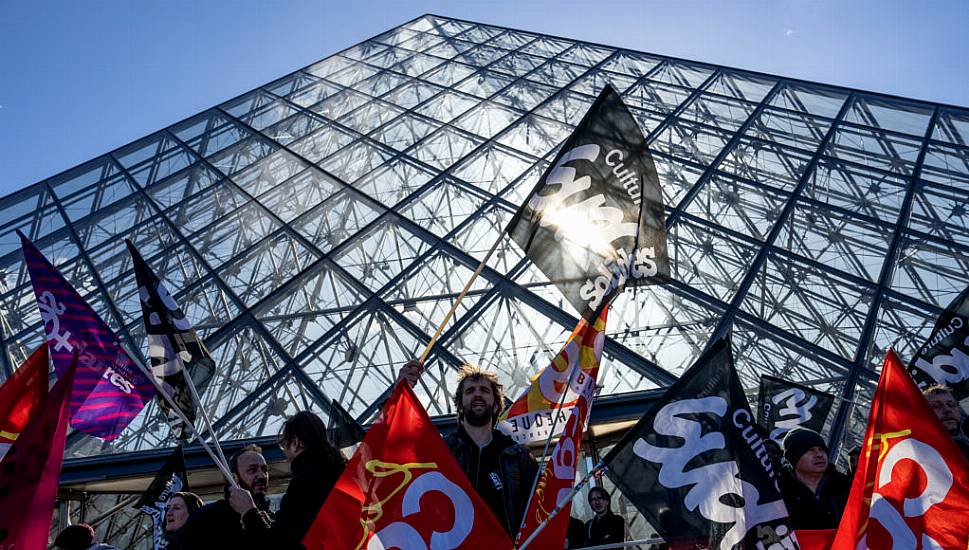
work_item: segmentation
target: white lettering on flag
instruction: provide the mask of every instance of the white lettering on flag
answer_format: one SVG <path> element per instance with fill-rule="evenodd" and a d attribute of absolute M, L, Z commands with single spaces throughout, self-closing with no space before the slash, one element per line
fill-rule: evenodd
<path fill-rule="evenodd" d="M 685 399 L 668 403 L 658 412 L 653 421 L 653 429 L 657 434 L 684 439 L 684 444 L 679 447 L 656 447 L 641 438 L 634 444 L 634 453 L 645 460 L 661 465 L 658 479 L 663 486 L 673 489 L 690 486 L 684 498 L 684 506 L 692 512 L 698 511 L 706 520 L 732 525 L 719 543 L 721 548 L 731 548 L 742 541 L 749 530 L 760 524 L 787 517 L 787 512 L 782 500 L 760 504 L 759 492 L 754 486 L 739 478 L 739 470 L 735 460 L 704 465 L 687 470 L 686 465 L 697 456 L 708 451 L 723 449 L 725 445 L 724 435 L 719 432 L 702 433 L 702 424 L 680 415 L 697 414 L 712 414 L 722 418 L 727 410 L 727 402 L 723 397 L 712 396 L 696 399 Z M 743 509 L 723 503 L 723 497 L 731 494 L 743 496 Z"/>

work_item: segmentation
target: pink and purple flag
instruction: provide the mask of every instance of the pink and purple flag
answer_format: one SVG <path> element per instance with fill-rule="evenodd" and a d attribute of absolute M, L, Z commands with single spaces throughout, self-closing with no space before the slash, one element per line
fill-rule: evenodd
<path fill-rule="evenodd" d="M 70 401 L 70 425 L 75 429 L 106 440 L 114 439 L 155 395 L 155 388 L 144 372 L 125 351 L 116 335 L 101 319 L 94 310 L 23 234 L 18 232 L 42 319 L 52 361 L 58 377 L 62 377 L 71 363 L 74 351 L 78 350 L 78 365 Z"/>

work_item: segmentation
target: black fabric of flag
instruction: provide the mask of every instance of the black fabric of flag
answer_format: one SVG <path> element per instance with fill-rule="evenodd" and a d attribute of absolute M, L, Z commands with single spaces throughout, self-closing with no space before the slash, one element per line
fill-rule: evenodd
<path fill-rule="evenodd" d="M 921 390 L 936 384 L 943 384 L 951 387 L 956 398 L 960 401 L 969 397 L 969 287 L 950 303 L 937 321 L 931 335 L 914 356 L 907 369 Z"/>
<path fill-rule="evenodd" d="M 168 458 L 165 464 L 146 491 L 133 507 L 150 516 L 152 520 L 152 535 L 155 550 L 161 550 L 167 548 L 167 542 L 165 536 L 165 516 L 167 504 L 170 496 L 174 493 L 189 490 L 184 459 L 183 449 L 180 445 Z"/>
<path fill-rule="evenodd" d="M 594 319 L 600 311 L 623 287 L 664 282 L 670 277 L 663 199 L 655 167 L 640 127 L 614 89 L 607 85 L 557 155 L 508 226 L 509 235 L 587 321 Z"/>
<path fill-rule="evenodd" d="M 167 393 L 189 421 L 195 424 L 196 414 L 194 401 L 185 372 L 189 373 L 200 396 L 215 372 L 215 365 L 213 359 L 185 316 L 164 285 L 145 262 L 130 241 L 125 240 L 133 260 L 148 341 L 152 374 L 162 389 Z M 158 396 L 158 404 L 167 417 L 176 438 L 182 440 L 191 437 L 190 429 L 182 422 L 167 401 L 162 396 Z"/>
<path fill-rule="evenodd" d="M 713 345 L 663 396 L 604 458 L 607 473 L 622 492 L 672 546 L 720 549 L 741 548 L 792 547 L 795 537 L 788 521 L 788 514 L 776 483 L 776 475 L 733 365 L 728 337 Z"/>
<path fill-rule="evenodd" d="M 821 433 L 834 401 L 834 396 L 815 389 L 770 376 L 762 376 L 759 394 L 759 416 L 758 421 L 765 429 L 771 439 L 781 442 L 785 434 L 795 428 L 802 427 Z"/>
<path fill-rule="evenodd" d="M 331 410 L 330 421 L 327 429 L 329 441 L 338 449 L 349 447 L 358 443 L 363 439 L 365 432 L 363 428 L 335 399 L 331 399 Z"/>

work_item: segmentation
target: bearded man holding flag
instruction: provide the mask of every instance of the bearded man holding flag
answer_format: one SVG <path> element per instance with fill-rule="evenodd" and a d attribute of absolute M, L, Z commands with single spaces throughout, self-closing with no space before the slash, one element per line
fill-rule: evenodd
<path fill-rule="evenodd" d="M 324 504 L 302 542 L 308 550 L 411 549 L 428 548 L 510 550 L 512 545 L 497 519 L 491 514 L 458 467 L 423 407 L 407 383 L 398 383 Z M 473 417 L 488 416 L 487 399 L 481 399 L 471 408 Z"/>
<path fill-rule="evenodd" d="M 576 127 L 505 230 L 477 268 L 420 357 L 402 366 L 398 378 L 413 386 L 423 369 L 423 362 L 466 293 L 504 237 L 509 235 L 582 317 L 561 355 L 533 381 L 531 388 L 509 411 L 504 433 L 513 433 L 516 441 L 551 440 L 566 428 L 553 454 L 573 456 L 568 447 L 576 445 L 587 417 L 604 336 L 606 307 L 624 287 L 665 283 L 670 277 L 663 198 L 656 170 L 640 127 L 615 89 L 607 85 Z M 533 519 L 522 531 L 537 532 L 536 520 L 545 523 L 550 502 L 543 498 L 529 505 L 537 467 L 527 450 L 493 427 L 503 400 L 496 374 L 462 368 L 455 400 L 461 426 L 447 444 L 477 491 L 513 537 L 519 531 L 526 504 Z M 543 383 L 565 387 L 558 403 L 547 398 Z M 544 483 L 563 487 L 571 482 L 570 477 L 545 476 Z M 567 353 L 588 347 L 589 361 L 574 361 Z M 564 522 L 551 530 L 546 539 L 564 539 Z M 557 422 L 567 409 L 573 413 L 561 423 Z M 579 379 L 584 387 L 570 387 Z M 564 404 L 565 396 L 571 394 L 572 400 Z"/>
<path fill-rule="evenodd" d="M 459 423 L 457 432 L 447 437 L 445 443 L 474 489 L 512 538 L 518 531 L 538 468 L 535 460 L 526 448 L 495 428 L 504 400 L 503 388 L 494 372 L 467 365 L 459 371 L 457 388 L 454 397 Z M 421 363 L 412 360 L 401 369 L 398 379 L 413 387 L 422 370 Z"/>

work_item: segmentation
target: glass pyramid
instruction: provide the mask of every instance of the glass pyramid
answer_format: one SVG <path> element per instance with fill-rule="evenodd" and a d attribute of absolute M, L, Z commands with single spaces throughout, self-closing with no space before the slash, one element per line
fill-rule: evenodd
<path fill-rule="evenodd" d="M 620 91 L 648 137 L 665 193 L 674 284 L 627 291 L 617 301 L 610 318 L 599 396 L 630 394 L 666 386 L 696 358 L 710 339 L 732 330 L 737 365 L 752 396 L 765 372 L 839 395 L 826 433 L 834 445 L 854 444 L 866 422 L 868 405 L 884 353 L 893 345 L 906 360 L 927 336 L 940 310 L 969 283 L 969 114 L 967 110 L 441 17 L 428 14 L 144 138 L 0 200 L 0 325 L 3 375 L 15 369 L 42 340 L 42 327 L 14 230 L 26 232 L 144 362 L 146 341 L 125 237 L 133 241 L 202 334 L 220 369 L 202 398 L 223 440 L 276 435 L 283 419 L 301 408 L 327 415 L 333 397 L 365 425 L 402 362 L 419 354 L 460 289 L 606 82 Z M 431 415 L 449 415 L 455 368 L 466 361 L 497 369 L 509 395 L 515 396 L 559 348 L 576 322 L 576 313 L 507 238 L 449 324 L 418 390 Z M 168 429 L 152 404 L 110 445 L 75 433 L 69 441 L 67 456 L 115 460 L 125 453 L 173 445 Z"/>

